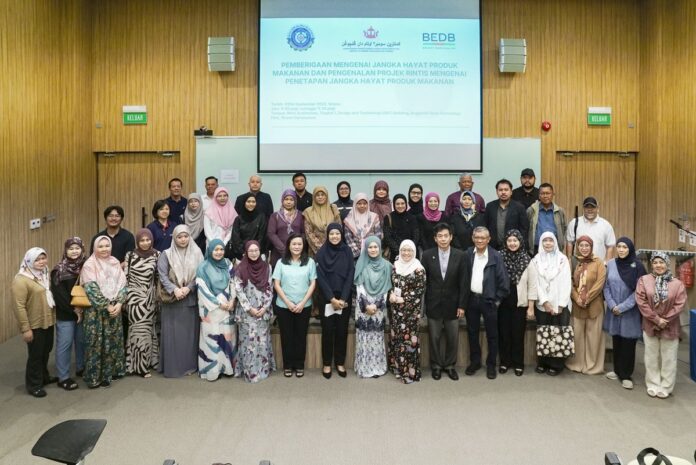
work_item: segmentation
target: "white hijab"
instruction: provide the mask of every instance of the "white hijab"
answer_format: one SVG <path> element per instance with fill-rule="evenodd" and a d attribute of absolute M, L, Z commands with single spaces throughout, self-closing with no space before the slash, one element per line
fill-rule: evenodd
<path fill-rule="evenodd" d="M 564 262 L 564 256 L 559 249 L 557 240 L 555 236 L 552 232 L 547 231 L 542 234 L 539 240 L 538 254 L 533 259 L 534 262 L 541 278 L 548 282 L 552 281 L 557 275 L 561 273 Z M 546 252 L 543 247 L 543 240 L 550 237 L 554 242 L 554 249 L 550 252 Z"/>
<path fill-rule="evenodd" d="M 177 281 L 176 285 L 180 287 L 187 286 L 196 279 L 196 273 L 198 266 L 203 260 L 203 256 L 201 250 L 195 243 L 194 239 L 191 235 L 188 225 L 180 225 L 175 226 L 172 236 L 172 243 L 170 248 L 164 251 L 167 256 L 170 266 L 173 271 Z M 188 246 L 183 248 L 176 245 L 176 237 L 184 233 L 188 234 L 190 238 Z"/>
<path fill-rule="evenodd" d="M 409 275 L 420 269 L 420 271 L 424 269 L 419 260 L 415 258 L 417 251 L 416 247 L 413 241 L 406 239 L 400 245 L 399 250 L 410 249 L 413 253 L 413 257 L 409 262 L 402 259 L 401 255 L 397 256 L 394 265 L 395 270 L 397 274 L 404 277 Z"/>
<path fill-rule="evenodd" d="M 41 254 L 48 255 L 44 249 L 37 247 L 33 247 L 27 251 L 20 265 L 17 275 L 21 275 L 36 281 L 44 287 L 46 294 L 46 299 L 50 308 L 55 308 L 55 301 L 50 290 L 50 284 L 48 268 L 47 266 L 41 271 L 33 267 L 36 261 Z"/>

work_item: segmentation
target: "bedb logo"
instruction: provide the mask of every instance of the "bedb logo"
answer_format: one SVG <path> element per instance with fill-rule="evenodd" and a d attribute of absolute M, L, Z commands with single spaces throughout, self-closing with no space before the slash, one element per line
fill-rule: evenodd
<path fill-rule="evenodd" d="M 441 33 L 434 32 L 430 33 L 422 33 L 422 41 L 425 43 L 454 43 L 456 40 L 454 33 Z"/>

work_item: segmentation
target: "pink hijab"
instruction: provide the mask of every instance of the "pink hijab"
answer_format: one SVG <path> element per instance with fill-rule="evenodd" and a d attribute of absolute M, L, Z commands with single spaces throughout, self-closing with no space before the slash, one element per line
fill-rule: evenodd
<path fill-rule="evenodd" d="M 227 189 L 223 187 L 218 187 L 214 193 L 212 201 L 205 213 L 211 220 L 224 229 L 226 230 L 230 230 L 237 215 L 231 200 L 229 197 L 229 193 Z M 219 204 L 217 201 L 217 196 L 220 192 L 224 192 L 228 194 L 228 201 L 224 206 Z"/>
<path fill-rule="evenodd" d="M 439 205 L 438 206 L 438 210 L 434 210 L 430 209 L 428 203 L 431 198 L 437 198 L 439 204 L 440 202 L 440 198 L 438 194 L 433 192 L 431 192 L 426 195 L 425 199 L 425 203 L 423 211 L 424 216 L 427 220 L 431 222 L 435 222 L 440 221 L 443 212 L 439 210 Z"/>
<path fill-rule="evenodd" d="M 98 236 L 93 243 L 94 252 L 87 260 L 84 264 L 81 271 L 80 278 L 83 285 L 95 281 L 104 297 L 110 300 L 114 300 L 117 296 L 120 290 L 126 286 L 126 276 L 122 269 L 119 261 L 115 257 L 101 258 L 97 256 L 97 245 L 103 240 L 107 240 L 111 246 L 112 240 L 107 236 Z"/>

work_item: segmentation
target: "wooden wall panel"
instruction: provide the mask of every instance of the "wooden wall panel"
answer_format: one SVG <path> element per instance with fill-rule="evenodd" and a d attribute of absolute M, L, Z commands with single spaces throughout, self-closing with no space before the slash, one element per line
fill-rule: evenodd
<path fill-rule="evenodd" d="M 670 218 L 676 219 L 683 214 L 689 217 L 692 229 L 696 229 L 696 208 L 693 200 L 696 195 L 694 176 L 696 172 L 696 134 L 693 130 L 696 120 L 693 109 L 696 104 L 696 89 L 693 84 L 696 77 L 696 50 L 693 45 L 696 40 L 696 4 L 688 0 L 643 0 L 641 4 L 641 80 L 640 93 L 641 113 L 644 124 L 640 139 L 641 151 L 637 168 L 637 234 L 641 243 L 649 244 L 645 248 L 673 248 L 686 245 L 678 243 L 676 229 L 669 222 Z M 696 250 L 687 244 L 687 249 Z"/>
<path fill-rule="evenodd" d="M 90 47 L 92 10 L 88 0 L 55 1 L 47 0 L 29 0 L 21 2 L 0 2 L 0 102 L 0 170 L 2 174 L 0 214 L 5 220 L 0 256 L 0 295 L 0 343 L 18 332 L 9 285 L 14 276 L 25 251 L 32 246 L 41 246 L 48 251 L 51 267 L 60 256 L 64 239 L 72 234 L 90 238 L 95 228 L 96 196 L 96 166 L 90 152 L 91 136 L 91 58 Z M 39 230 L 29 231 L 29 219 L 54 214 L 57 221 L 47 223 Z"/>

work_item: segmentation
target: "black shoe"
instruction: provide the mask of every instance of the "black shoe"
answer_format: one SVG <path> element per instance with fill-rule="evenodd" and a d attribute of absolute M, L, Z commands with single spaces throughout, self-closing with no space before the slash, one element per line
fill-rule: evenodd
<path fill-rule="evenodd" d="M 437 368 L 433 368 L 435 369 L 432 369 L 432 378 L 435 380 L 440 380 L 441 378 L 441 369 Z"/>
<path fill-rule="evenodd" d="M 560 372 L 561 371 L 551 368 L 549 368 L 546 373 L 550 376 L 557 376 Z"/>
<path fill-rule="evenodd" d="M 67 378 L 66 380 L 58 382 L 58 387 L 60 387 L 67 391 L 71 391 L 79 388 L 78 384 L 73 380 L 71 378 Z"/>
<path fill-rule="evenodd" d="M 495 379 L 497 376 L 496 370 L 494 366 L 490 366 L 492 367 L 487 367 L 487 378 L 491 380 Z"/>
<path fill-rule="evenodd" d="M 454 368 L 449 369 L 445 370 L 447 373 L 450 379 L 455 381 L 458 380 L 459 380 L 459 376 L 457 372 Z"/>
<path fill-rule="evenodd" d="M 330 370 L 327 372 L 322 370 L 322 376 L 326 379 L 330 379 L 332 375 L 332 371 Z M 325 366 L 324 368 L 326 368 Z"/>
<path fill-rule="evenodd" d="M 507 373 L 508 369 L 506 366 L 502 365 L 501 365 L 498 370 L 498 371 L 500 374 L 504 374 Z"/>
<path fill-rule="evenodd" d="M 546 368 L 542 366 L 538 366 L 535 368 L 535 372 L 539 374 L 542 374 L 546 372 Z"/>
<path fill-rule="evenodd" d="M 47 393 L 46 392 L 43 388 L 37 388 L 28 392 L 32 397 L 41 398 L 46 397 Z"/>
<path fill-rule="evenodd" d="M 336 370 L 339 376 L 343 378 L 346 378 L 347 376 L 347 370 L 339 370 L 337 367 Z"/>
<path fill-rule="evenodd" d="M 518 376 L 518 377 L 523 375 L 524 371 L 524 369 L 522 368 L 515 368 L 514 371 L 515 375 Z"/>
<path fill-rule="evenodd" d="M 465 373 L 467 376 L 471 376 L 475 374 L 481 367 L 481 365 L 479 364 L 474 364 L 472 363 L 466 368 Z"/>

